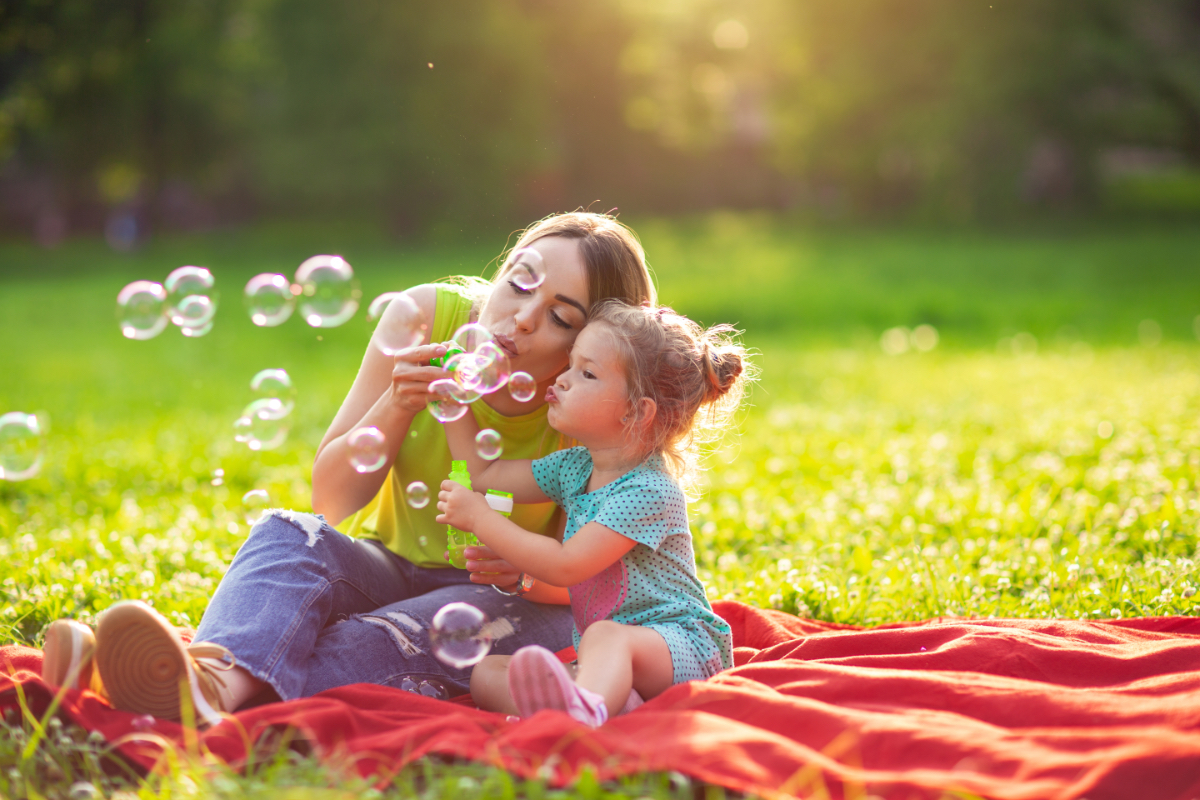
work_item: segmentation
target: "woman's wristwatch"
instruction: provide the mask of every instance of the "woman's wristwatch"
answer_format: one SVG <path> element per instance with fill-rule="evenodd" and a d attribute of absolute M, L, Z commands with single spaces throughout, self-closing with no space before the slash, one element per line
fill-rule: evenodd
<path fill-rule="evenodd" d="M 502 588 L 498 585 L 492 584 L 493 589 L 502 594 L 515 597 L 521 597 L 525 595 L 534 587 L 535 579 L 522 571 L 517 581 L 513 584 L 509 584 L 511 588 Z"/>

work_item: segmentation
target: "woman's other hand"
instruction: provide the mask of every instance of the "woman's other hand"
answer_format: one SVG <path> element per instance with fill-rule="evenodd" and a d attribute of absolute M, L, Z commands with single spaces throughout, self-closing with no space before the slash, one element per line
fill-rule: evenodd
<path fill-rule="evenodd" d="M 478 545 L 465 548 L 466 567 L 471 574 L 471 580 L 476 583 L 496 585 L 502 587 L 507 587 L 516 583 L 523 574 L 485 545 Z"/>

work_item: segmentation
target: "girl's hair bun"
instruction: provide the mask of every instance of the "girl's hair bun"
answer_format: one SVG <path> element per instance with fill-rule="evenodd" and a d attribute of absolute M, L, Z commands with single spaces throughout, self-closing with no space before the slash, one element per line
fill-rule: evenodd
<path fill-rule="evenodd" d="M 738 384 L 738 380 L 744 373 L 746 366 L 741 348 L 733 349 L 726 344 L 705 341 L 704 372 L 709 383 L 709 391 L 704 399 L 707 404 L 716 401 L 725 395 Z M 710 330 L 706 332 L 706 339 L 714 332 Z"/>

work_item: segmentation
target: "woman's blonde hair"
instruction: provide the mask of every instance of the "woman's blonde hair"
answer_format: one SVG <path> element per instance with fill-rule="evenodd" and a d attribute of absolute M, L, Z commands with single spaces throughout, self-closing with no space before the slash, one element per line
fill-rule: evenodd
<path fill-rule="evenodd" d="M 747 351 L 735 338 L 740 332 L 728 325 L 719 325 L 706 329 L 671 309 L 648 304 L 632 305 L 609 299 L 593 306 L 588 323 L 602 323 L 608 328 L 625 372 L 631 411 L 626 421 L 627 430 L 636 433 L 645 444 L 645 454 L 661 453 L 670 472 L 684 481 L 693 477 L 700 445 L 718 440 L 739 407 L 754 371 Z M 654 418 L 646 426 L 642 398 L 650 398 L 655 404 Z"/>
<path fill-rule="evenodd" d="M 539 239 L 556 236 L 578 241 L 587 277 L 589 306 L 607 299 L 617 299 L 629 304 L 654 303 L 657 297 L 653 279 L 647 264 L 642 246 L 633 231 L 610 215 L 578 211 L 551 215 L 531 225 L 522 232 L 514 246 L 504 252 L 493 281 L 505 274 L 510 265 L 508 258 L 512 251 L 529 246 Z"/>

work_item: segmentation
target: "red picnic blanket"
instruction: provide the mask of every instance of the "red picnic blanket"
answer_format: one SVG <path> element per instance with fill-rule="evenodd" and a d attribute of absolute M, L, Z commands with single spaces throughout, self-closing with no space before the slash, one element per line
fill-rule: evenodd
<path fill-rule="evenodd" d="M 867 628 L 816 622 L 727 601 L 714 607 L 733 626 L 736 666 L 709 680 L 678 685 L 593 732 L 557 711 L 510 723 L 505 716 L 363 683 L 324 692 L 314 697 L 252 708 L 199 735 L 200 747 L 232 764 L 245 763 L 248 743 L 288 725 L 318 753 L 341 761 L 351 757 L 360 773 L 388 775 L 414 759 L 435 754 L 492 763 L 523 777 L 542 775 L 557 785 L 569 782 L 588 764 L 602 781 L 638 771 L 678 771 L 706 782 L 765 797 L 797 796 L 935 798 L 950 790 L 997 798 L 1191 798 L 1200 794 L 1200 619 L 1177 617 L 1109 621 L 940 619 Z M 149 770 L 161 754 L 162 742 L 137 741 L 146 720 L 112 709 L 88 691 L 66 693 L 58 713 L 113 740 L 134 734 L 119 750 L 131 761 Z M 0 713 L 16 706 L 19 688 L 33 714 L 44 714 L 54 694 L 39 678 L 41 651 L 12 646 L 1 648 Z M 157 721 L 152 730 L 169 741 L 184 741 L 181 726 Z"/>

